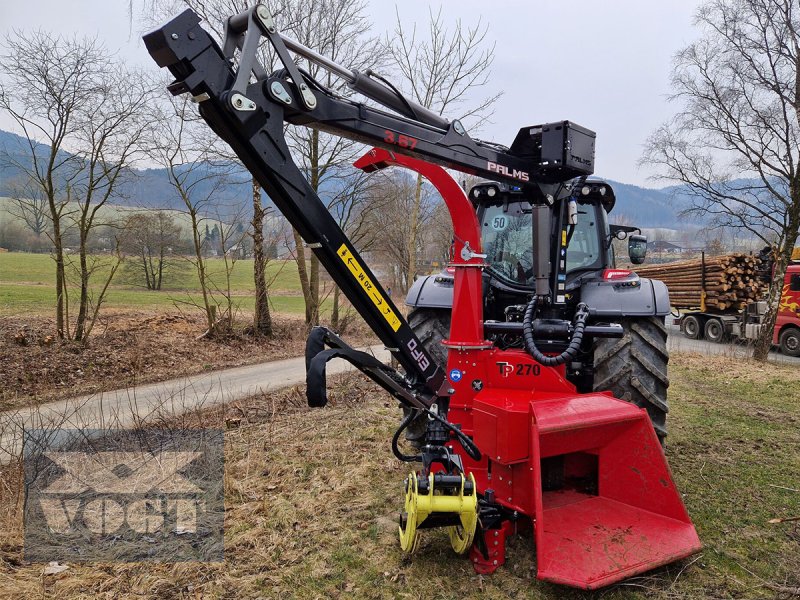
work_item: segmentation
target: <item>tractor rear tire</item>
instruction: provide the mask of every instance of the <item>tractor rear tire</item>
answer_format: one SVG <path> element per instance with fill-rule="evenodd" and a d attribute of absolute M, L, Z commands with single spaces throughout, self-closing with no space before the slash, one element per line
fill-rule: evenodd
<path fill-rule="evenodd" d="M 438 366 L 446 371 L 448 349 L 440 343 L 449 337 L 451 318 L 451 313 L 449 309 L 419 308 L 411 311 L 407 318 L 409 325 Z M 406 439 L 414 445 L 420 448 L 424 443 L 428 419 L 426 414 L 421 414 L 410 423 L 405 432 Z M 407 415 L 410 409 L 404 408 L 404 415 Z"/>
<path fill-rule="evenodd" d="M 668 355 L 667 346 L 667 330 L 662 317 L 623 318 L 624 336 L 618 339 L 596 339 L 594 346 L 594 391 L 610 391 L 616 397 L 646 409 L 662 445 L 667 434 L 666 417 L 668 411 L 667 390 L 669 383 L 667 372 Z"/>

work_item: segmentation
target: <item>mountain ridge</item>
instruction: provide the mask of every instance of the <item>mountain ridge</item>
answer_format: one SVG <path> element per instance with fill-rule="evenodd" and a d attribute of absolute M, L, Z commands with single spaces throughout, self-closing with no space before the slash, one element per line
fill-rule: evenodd
<path fill-rule="evenodd" d="M 687 198 L 681 194 L 678 186 L 670 186 L 658 189 L 639 186 L 609 179 L 605 179 L 614 189 L 617 201 L 611 217 L 612 221 L 622 218 L 639 227 L 677 229 L 683 227 L 679 214 L 687 204 Z M 120 197 L 108 201 L 117 205 L 151 208 L 182 209 L 184 204 L 169 182 L 166 169 L 149 167 L 131 170 L 131 176 L 120 189 Z M 11 132 L 0 130 L 0 196 L 11 196 L 14 191 L 14 181 L 21 175 L 21 171 L 14 163 L 30 165 L 30 151 L 26 139 Z M 224 184 L 217 191 L 216 202 L 231 211 L 244 210 L 249 213 L 252 193 L 249 175 L 243 168 L 235 171 L 235 180 Z M 47 152 L 47 147 L 39 143 L 37 151 Z M 200 194 L 210 190 L 203 190 L 200 182 Z M 204 173 L 200 172 L 197 177 L 202 178 Z"/>

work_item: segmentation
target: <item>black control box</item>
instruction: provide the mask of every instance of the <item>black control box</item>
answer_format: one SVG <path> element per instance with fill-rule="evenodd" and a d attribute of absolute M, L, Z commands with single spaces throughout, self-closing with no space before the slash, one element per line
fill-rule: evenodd
<path fill-rule="evenodd" d="M 512 154 L 533 160 L 536 179 L 543 181 L 565 181 L 575 177 L 594 174 L 595 141 L 596 134 L 590 130 L 568 121 L 551 123 L 522 128 L 509 149 Z"/>

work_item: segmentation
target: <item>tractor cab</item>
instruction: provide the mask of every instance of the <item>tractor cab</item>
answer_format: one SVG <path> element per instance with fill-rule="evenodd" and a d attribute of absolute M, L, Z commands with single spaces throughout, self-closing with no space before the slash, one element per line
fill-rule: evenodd
<path fill-rule="evenodd" d="M 481 230 L 482 246 L 486 264 L 485 279 L 491 291 L 486 307 L 488 318 L 502 320 L 508 317 L 507 307 L 525 302 L 524 298 L 532 293 L 534 282 L 535 250 L 537 246 L 532 220 L 533 204 L 544 201 L 542 196 L 534 197 L 529 190 L 496 182 L 487 182 L 476 185 L 470 190 L 469 197 L 475 207 Z M 592 179 L 572 186 L 554 186 L 553 195 L 558 201 L 557 216 L 553 223 L 553 230 L 548 238 L 548 247 L 552 247 L 549 241 L 566 223 L 565 292 L 574 292 L 585 280 L 601 278 L 606 270 L 616 268 L 612 240 L 629 237 L 631 261 L 636 264 L 643 259 L 642 250 L 646 251 L 646 238 L 640 235 L 630 235 L 638 228 L 608 225 L 608 213 L 614 208 L 615 196 L 612 186 L 605 182 Z"/>

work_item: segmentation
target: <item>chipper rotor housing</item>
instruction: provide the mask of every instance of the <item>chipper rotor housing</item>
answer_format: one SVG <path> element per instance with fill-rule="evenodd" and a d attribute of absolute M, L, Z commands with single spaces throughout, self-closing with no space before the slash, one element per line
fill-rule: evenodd
<path fill-rule="evenodd" d="M 482 519 L 470 557 L 478 572 L 491 572 L 504 563 L 504 538 L 524 519 L 533 524 L 539 579 L 592 590 L 691 555 L 702 547 L 672 477 L 665 456 L 646 411 L 606 393 L 579 394 L 573 384 L 567 380 L 564 365 L 544 367 L 522 349 L 499 350 L 483 338 L 480 231 L 468 198 L 448 173 L 440 167 L 374 148 L 355 164 L 366 171 L 396 164 L 424 174 L 442 195 L 454 223 L 454 295 L 446 372 L 452 389 L 448 418 L 473 439 L 483 455 L 479 461 L 464 456 L 463 471 L 475 480 L 478 491 L 493 518 Z M 447 449 L 456 454 L 457 444 L 449 441 Z"/>

